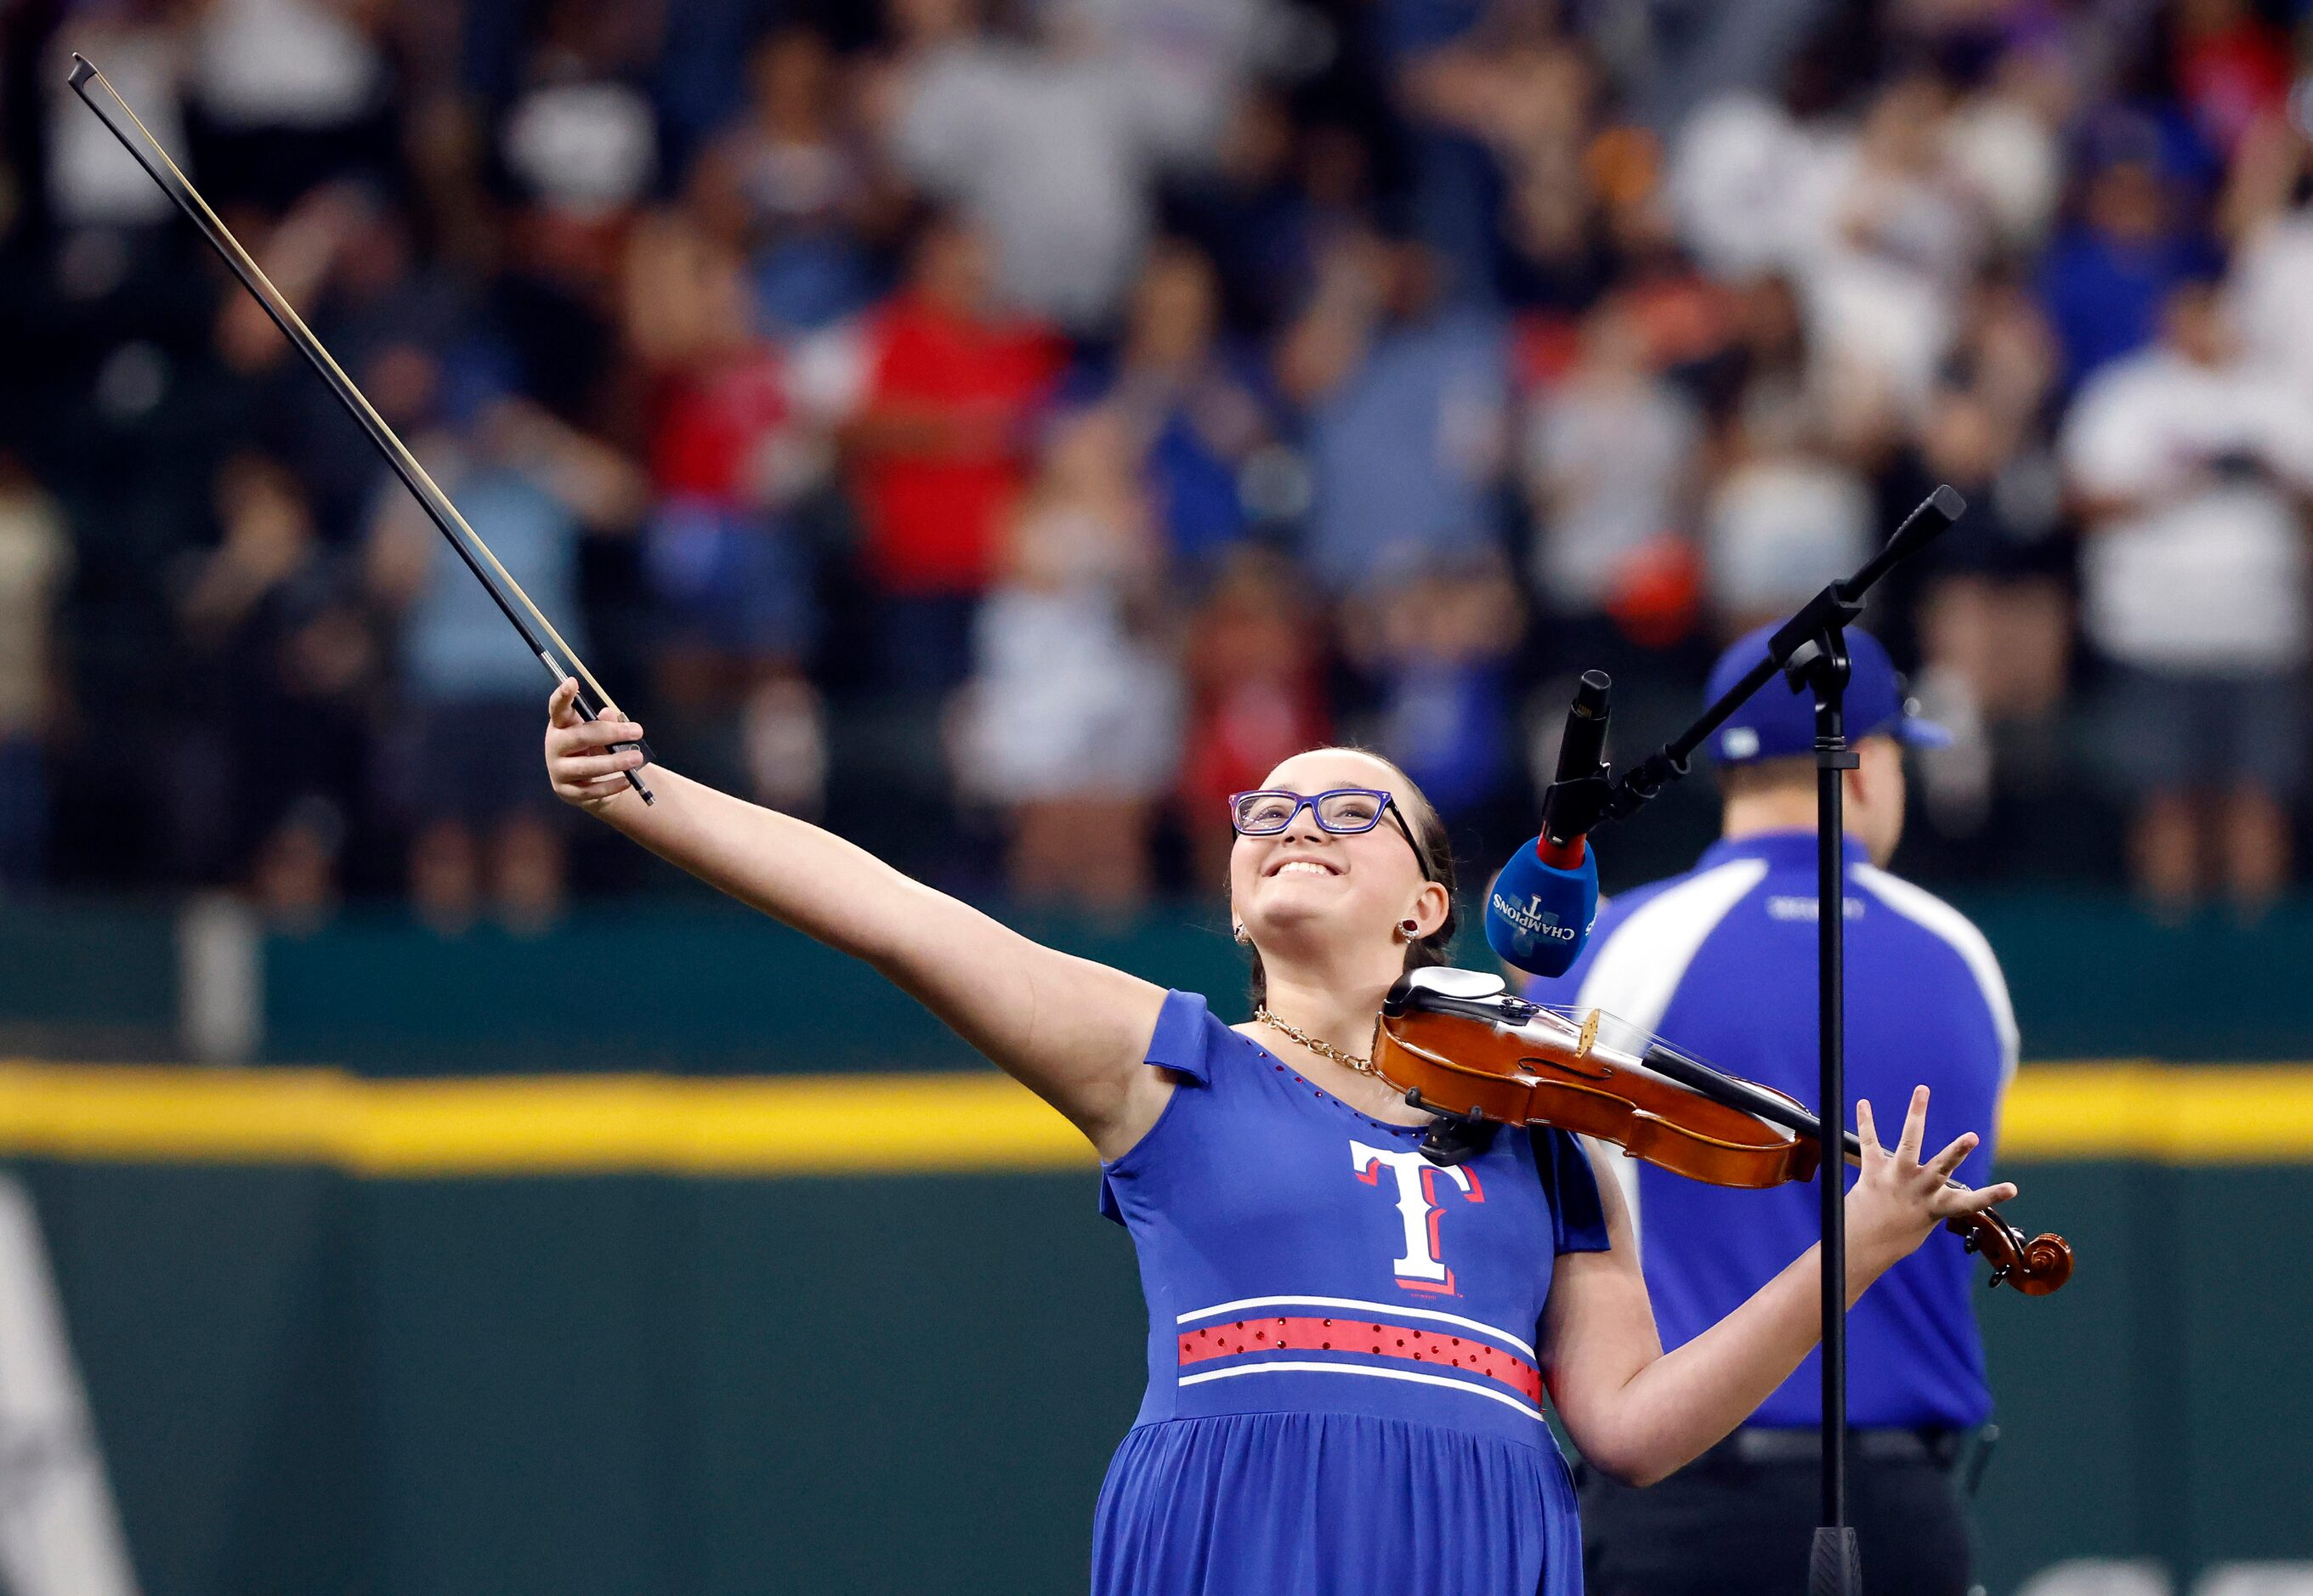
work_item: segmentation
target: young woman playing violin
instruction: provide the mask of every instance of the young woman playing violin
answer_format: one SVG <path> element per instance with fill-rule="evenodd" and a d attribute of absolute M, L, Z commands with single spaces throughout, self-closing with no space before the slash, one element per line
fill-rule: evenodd
<path fill-rule="evenodd" d="M 1467 1164 L 1437 1168 L 1415 1150 L 1429 1118 L 1408 1109 L 1364 1059 L 1385 992 L 1408 968 L 1442 962 L 1455 926 L 1452 860 L 1435 811 L 1399 769 L 1368 752 L 1324 748 L 1290 758 L 1235 804 L 1229 897 L 1238 935 L 1253 951 L 1260 1019 L 1234 1029 L 1211 1017 L 1203 1000 L 1038 944 L 818 828 L 655 768 L 655 806 L 626 787 L 639 725 L 578 717 L 568 681 L 552 696 L 545 759 L 555 792 L 673 863 L 782 921 L 870 962 L 1080 1127 L 1103 1162 L 1102 1206 L 1133 1234 L 1151 1316 L 1147 1398 L 1112 1464 L 1096 1508 L 1093 1589 L 1121 1596 L 1435 1592 L 1444 1596 L 1570 1596 L 1581 1587 L 1580 1541 L 1568 1470 L 1542 1418 L 1545 1396 L 1594 1466 L 1633 1483 L 1658 1480 L 1728 1434 L 1795 1369 L 1817 1339 L 1817 1267 L 1806 1254 L 1709 1332 L 1663 1354 L 1617 1186 L 1562 1132 L 1507 1129 Z M 1947 1186 L 1975 1136 L 1922 1159 L 1928 1092 L 1918 1090 L 1893 1148 L 1880 1146 L 1869 1103 L 1856 1105 L 1863 1168 L 1847 1202 L 1850 1302 L 1946 1218 L 2009 1198 L 2015 1188 Z"/>

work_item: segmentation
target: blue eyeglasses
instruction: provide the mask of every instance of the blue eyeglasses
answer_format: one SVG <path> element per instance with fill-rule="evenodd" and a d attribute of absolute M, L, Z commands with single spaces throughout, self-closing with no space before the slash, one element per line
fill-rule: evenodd
<path fill-rule="evenodd" d="M 1426 854 L 1413 835 L 1393 795 L 1381 790 L 1342 788 L 1306 795 L 1286 790 L 1256 790 L 1233 794 L 1229 800 L 1233 828 L 1238 835 L 1254 837 L 1276 835 L 1287 829 L 1306 806 L 1321 829 L 1335 835 L 1358 835 L 1374 829 L 1385 815 L 1396 825 L 1412 850 L 1425 879 L 1432 879 Z"/>

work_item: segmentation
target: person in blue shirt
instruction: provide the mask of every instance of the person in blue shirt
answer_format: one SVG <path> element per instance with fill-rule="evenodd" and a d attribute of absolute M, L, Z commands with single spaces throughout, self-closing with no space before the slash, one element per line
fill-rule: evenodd
<path fill-rule="evenodd" d="M 1611 898 L 1572 969 L 1528 990 L 1536 1001 L 1603 1009 L 1721 1066 L 1813 1104 L 1817 1083 L 1816 773 L 1812 700 L 1772 680 L 1711 741 L 1724 802 L 1722 836 L 1689 873 Z M 2018 1030 L 2001 970 L 1985 938 L 1956 909 L 1884 869 L 1901 835 L 1905 808 L 1904 746 L 1939 743 L 1946 733 L 1914 716 L 1883 646 L 1851 628 L 1853 672 L 1844 706 L 1859 767 L 1845 777 L 1846 1078 L 1851 1097 L 1887 1107 L 1928 1083 L 1939 1114 L 1987 1131 L 1957 1175 L 1969 1185 L 1988 1180 L 2000 1098 L 2018 1059 Z M 1952 1465 L 1992 1406 L 1971 1304 L 1972 1268 L 1957 1236 L 1939 1235 L 1896 1266 L 1849 1314 L 1851 1510 L 1874 1596 L 1960 1596 L 1971 1587 L 1968 1533 Z M 1737 1430 L 1669 1479 L 1642 1494 L 1590 1470 L 1581 1496 L 1590 1596 L 1760 1596 L 1806 1590 L 1805 1547 L 1819 1514 L 1820 1361 L 1813 1352 Z M 1719 1188 L 1618 1158 L 1644 1276 L 1665 1346 L 1681 1346 L 1742 1302 L 1820 1231 L 1813 1184 L 1756 1192 Z M 1769 627 L 1729 646 L 1712 672 L 1705 701 L 1714 700 L 1763 655 Z"/>
<path fill-rule="evenodd" d="M 2173 180 L 2159 128 L 2124 112 L 2099 127 L 2093 136 L 2079 220 L 2054 240 L 2039 269 L 2036 290 L 2064 355 L 2063 390 L 2072 393 L 2099 368 L 2152 343 L 2159 330 L 2161 304 L 2180 283 L 2208 276 L 2222 267 L 2212 244 L 2187 221 L 2190 208 Z"/>
<path fill-rule="evenodd" d="M 1261 788 L 1228 799 L 1230 916 L 1253 965 L 1254 1019 L 1231 1027 L 1203 999 L 1036 943 L 817 828 L 654 767 L 649 806 L 624 786 L 643 729 L 614 714 L 582 722 L 568 681 L 554 694 L 543 751 L 554 791 L 646 847 L 805 933 L 869 961 L 1075 1124 L 1102 1159 L 1102 1206 L 1132 1237 L 1148 1308 L 1146 1398 L 1113 1459 L 1095 1506 L 1090 1589 L 1112 1596 L 1580 1596 L 1583 1569 L 1573 1483 L 1544 1418 L 1546 1401 L 1587 1460 L 1634 1483 L 1661 1478 L 1728 1434 L 1803 1361 L 1820 1328 L 1816 1256 L 1800 1238 L 1778 1273 L 1719 1323 L 1662 1353 L 1620 1192 L 1570 1135 L 1508 1128 L 1466 1163 L 1441 1167 L 1419 1150 L 1431 1120 L 1375 1073 L 1368 1054 L 1384 995 L 1410 969 L 1443 961 L 1454 930 L 1453 854 L 1435 808 L 1394 765 L 1359 750 L 1314 749 L 1275 766 Z M 1939 1221 L 2012 1196 L 1946 1184 L 1976 1142 L 1966 1133 L 1930 1154 L 1924 1092 L 1886 1116 L 1894 1145 L 1883 1148 L 1859 1109 L 1865 1171 L 1847 1199 L 1849 1300 L 1932 1237 Z M 571 998 L 573 1023 L 615 995 L 597 992 Z M 1939 1141 L 1966 1123 L 1938 1107 Z M 1803 1567 L 1803 1538 L 1781 1554 Z"/>

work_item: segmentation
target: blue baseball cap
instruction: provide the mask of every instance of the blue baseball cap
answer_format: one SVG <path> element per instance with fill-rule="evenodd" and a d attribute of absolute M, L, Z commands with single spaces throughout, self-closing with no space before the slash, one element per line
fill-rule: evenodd
<path fill-rule="evenodd" d="M 1883 645 L 1868 633 L 1851 626 L 1844 630 L 1852 669 L 1843 697 L 1844 723 L 1850 743 L 1873 734 L 1888 734 L 1913 747 L 1948 747 L 1953 740 L 1948 729 L 1921 717 Z M 1816 743 L 1812 695 L 1792 691 L 1780 674 L 1758 689 L 1711 737 L 1707 746 L 1720 762 L 1739 763 L 1811 753 Z M 1755 629 L 1728 648 L 1713 665 L 1704 694 L 1705 705 L 1714 702 L 1765 657 L 1767 643 L 1781 623 L 1772 623 Z"/>

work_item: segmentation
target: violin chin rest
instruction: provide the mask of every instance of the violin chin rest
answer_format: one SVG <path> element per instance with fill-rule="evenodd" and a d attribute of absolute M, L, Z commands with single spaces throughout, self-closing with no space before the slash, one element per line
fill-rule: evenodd
<path fill-rule="evenodd" d="M 1460 999 L 1482 999 L 1504 995 L 1508 990 L 1506 981 L 1498 974 L 1440 965 L 1422 967 L 1405 973 L 1395 985 L 1393 993 L 1419 991 Z"/>

